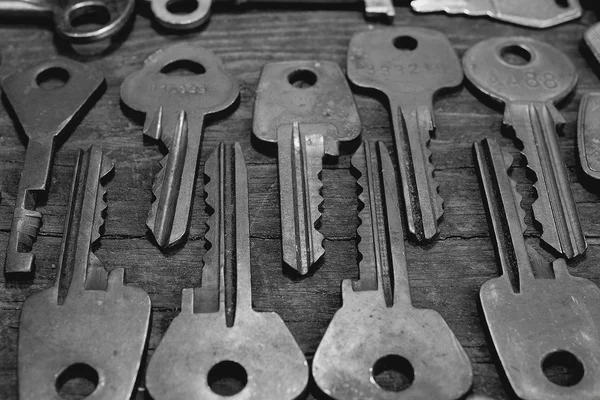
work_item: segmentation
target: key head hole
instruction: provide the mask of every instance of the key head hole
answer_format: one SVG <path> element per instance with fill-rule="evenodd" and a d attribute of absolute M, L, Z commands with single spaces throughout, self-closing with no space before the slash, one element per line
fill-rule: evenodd
<path fill-rule="evenodd" d="M 236 362 L 227 360 L 218 363 L 212 367 L 207 376 L 208 385 L 215 394 L 222 396 L 232 396 L 237 394 L 243 390 L 247 383 L 248 377 L 247 373 L 244 367 Z"/>
<path fill-rule="evenodd" d="M 163 74 L 173 76 L 186 76 L 201 75 L 206 73 L 205 67 L 201 64 L 194 61 L 188 60 L 177 60 L 166 65 L 159 71 Z"/>
<path fill-rule="evenodd" d="M 76 400 L 85 399 L 93 393 L 97 387 L 99 382 L 99 377 L 97 371 L 92 367 L 84 363 L 76 363 L 71 365 L 61 372 L 57 378 L 55 384 L 57 392 L 60 398 L 68 400 Z"/>
<path fill-rule="evenodd" d="M 105 4 L 94 2 L 88 2 L 80 4 L 76 4 L 68 10 L 67 15 L 70 25 L 74 28 L 80 28 L 87 29 L 100 27 L 108 25 L 111 21 L 111 13 Z"/>
<path fill-rule="evenodd" d="M 302 89 L 308 88 L 314 86 L 317 81 L 317 75 L 312 71 L 304 69 L 300 69 L 295 71 L 294 71 L 288 75 L 288 80 L 291 85 L 297 88 Z"/>
<path fill-rule="evenodd" d="M 548 380 L 557 385 L 565 387 L 573 386 L 580 382 L 584 375 L 584 367 L 581 361 L 573 354 L 567 351 L 559 350 L 549 354 L 542 360 L 542 369 L 544 374 Z"/>
<path fill-rule="evenodd" d="M 532 59 L 532 53 L 526 48 L 520 45 L 510 45 L 503 47 L 500 51 L 500 56 L 503 61 L 510 65 L 515 66 L 524 66 L 530 63 Z"/>
<path fill-rule="evenodd" d="M 378 359 L 373 366 L 371 371 L 372 381 L 375 385 L 386 391 L 395 392 L 400 392 L 410 387 L 414 380 L 414 370 L 412 364 L 405 358 L 399 355 L 391 354 Z"/>
<path fill-rule="evenodd" d="M 411 51 L 415 50 L 418 46 L 418 42 L 414 37 L 410 36 L 398 36 L 393 40 L 393 44 L 396 49 L 403 51 Z"/>
<path fill-rule="evenodd" d="M 185 15 L 193 13 L 199 7 L 198 0 L 170 0 L 166 6 L 167 11 L 173 14 L 180 15 Z"/>
<path fill-rule="evenodd" d="M 36 77 L 36 83 L 39 87 L 47 90 L 51 90 L 59 88 L 64 86 L 69 81 L 70 77 L 69 72 L 65 69 L 61 67 L 52 67 L 40 72 Z"/>
<path fill-rule="evenodd" d="M 555 4 L 556 3 L 558 7 L 562 8 L 566 8 L 565 9 L 570 7 L 569 1 L 567 0 L 555 0 Z"/>

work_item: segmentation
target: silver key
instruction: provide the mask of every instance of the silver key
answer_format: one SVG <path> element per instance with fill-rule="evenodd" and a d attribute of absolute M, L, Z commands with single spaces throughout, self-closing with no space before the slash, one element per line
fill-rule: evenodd
<path fill-rule="evenodd" d="M 440 314 L 432 310 L 418 309 L 412 305 L 407 271 L 402 224 L 394 168 L 384 143 L 365 141 L 352 158 L 352 166 L 361 174 L 357 184 L 363 189 L 358 199 L 364 206 L 358 215 L 361 222 L 357 232 L 361 239 L 358 246 L 362 258 L 359 265 L 360 276 L 358 281 L 346 280 L 342 282 L 343 306 L 334 316 L 315 354 L 313 365 L 313 375 L 316 383 L 326 394 L 338 400 L 364 400 L 421 399 L 456 400 L 470 389 L 473 377 L 471 364 L 463 348 Z M 377 376 L 379 370 L 385 370 L 387 364 L 402 372 L 408 380 L 406 387 L 400 392 L 380 385 Z"/>
<path fill-rule="evenodd" d="M 565 121 L 553 104 L 564 98 L 576 87 L 577 75 L 574 65 L 566 55 L 548 44 L 527 37 L 506 37 L 489 39 L 478 43 L 467 51 L 463 59 L 465 75 L 480 91 L 496 100 L 505 104 L 504 123 L 513 128 L 516 135 L 523 145 L 522 153 L 526 158 L 530 169 L 535 173 L 537 180 L 534 184 L 538 197 L 532 205 L 535 219 L 543 226 L 542 240 L 552 248 L 569 259 L 583 254 L 587 246 L 571 190 L 568 175 L 559 146 L 556 128 L 563 126 Z"/>
<path fill-rule="evenodd" d="M 534 28 L 547 28 L 579 18 L 582 14 L 582 9 L 578 0 L 566 0 L 567 6 L 561 6 L 554 0 L 434 0 L 412 0 L 411 5 L 413 11 L 422 13 L 437 12 L 445 12 L 451 14 L 463 14 L 471 16 L 487 16 L 494 19 Z"/>
<path fill-rule="evenodd" d="M 209 181 L 205 186 L 206 202 L 214 212 L 208 221 L 207 240 L 211 245 L 204 258 L 201 287 L 183 290 L 181 313 L 174 319 L 151 359 L 146 373 L 146 385 L 153 398 L 164 400 L 211 400 L 231 398 L 250 400 L 294 400 L 303 392 L 308 382 L 309 373 L 307 362 L 300 348 L 280 317 L 272 312 L 255 312 L 252 308 L 247 172 L 240 145 L 236 143 L 231 145 L 221 143 L 205 163 L 205 174 Z M 235 377 L 245 386 L 235 393 L 222 391 L 211 385 L 212 377 Z"/>

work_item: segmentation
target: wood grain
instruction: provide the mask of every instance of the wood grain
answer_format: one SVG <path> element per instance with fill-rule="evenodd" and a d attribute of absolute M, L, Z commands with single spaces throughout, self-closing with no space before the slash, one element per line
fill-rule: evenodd
<path fill-rule="evenodd" d="M 186 39 L 212 49 L 241 84 L 241 101 L 235 111 L 207 125 L 201 155 L 201 165 L 220 140 L 241 142 L 249 173 L 253 303 L 257 310 L 279 312 L 310 361 L 334 312 L 340 307 L 340 280 L 357 277 L 356 227 L 358 223 L 355 180 L 350 173 L 350 156 L 358 143 L 347 146 L 340 159 L 327 161 L 323 173 L 323 214 L 321 231 L 325 237 L 325 258 L 313 275 L 300 279 L 282 269 L 281 258 L 277 171 L 274 154 L 251 139 L 254 92 L 264 62 L 299 59 L 319 59 L 333 61 L 345 67 L 347 44 L 354 33 L 371 27 L 356 10 L 308 10 L 263 7 L 242 12 L 216 12 L 206 28 L 181 36 L 161 30 L 144 15 L 138 16 L 127 37 L 101 56 L 85 57 L 76 54 L 55 39 L 47 27 L 20 24 L 0 25 L 0 77 L 60 53 L 89 63 L 106 73 L 107 90 L 56 153 L 50 192 L 39 208 L 45 219 L 34 251 L 37 257 L 37 275 L 33 281 L 13 283 L 0 278 L 0 399 L 16 399 L 16 346 L 20 305 L 27 296 L 53 283 L 76 150 L 98 144 L 116 161 L 116 173 L 109 185 L 106 230 L 96 254 L 108 268 L 125 267 L 128 283 L 147 289 L 154 306 L 149 344 L 149 356 L 180 307 L 180 289 L 198 284 L 204 245 L 206 213 L 203 198 L 203 178 L 199 172 L 189 242 L 164 254 L 150 242 L 145 222 L 151 200 L 151 184 L 162 156 L 156 144 L 142 139 L 140 119 L 119 102 L 119 87 L 125 76 L 139 68 L 147 55 L 162 47 Z M 508 400 L 486 340 L 477 305 L 478 288 L 498 272 L 472 159 L 472 141 L 494 136 L 516 157 L 513 174 L 525 199 L 530 240 L 538 248 L 540 232 L 532 224 L 531 203 L 535 195 L 513 141 L 501 135 L 502 109 L 480 101 L 468 85 L 437 100 L 435 104 L 437 131 L 431 145 L 441 194 L 446 203 L 440 236 L 429 246 L 407 245 L 411 291 L 415 306 L 437 309 L 446 319 L 473 362 L 475 375 L 474 392 Z M 483 19 L 413 14 L 406 8 L 397 8 L 396 25 L 431 27 L 447 34 L 459 56 L 479 40 L 502 35 L 526 35 L 552 43 L 572 57 L 580 75 L 577 92 L 559 106 L 568 122 L 559 141 L 567 164 L 581 220 L 590 245 L 586 255 L 570 264 L 573 274 L 600 282 L 597 266 L 600 261 L 600 202 L 594 185 L 580 182 L 581 172 L 575 158 L 575 119 L 581 94 L 600 88 L 599 74 L 590 67 L 580 50 L 583 31 L 598 18 L 589 10 L 581 20 L 540 32 Z M 0 250 L 6 246 L 25 146 L 16 121 L 0 110 Z M 363 122 L 363 139 L 380 139 L 392 146 L 387 106 L 369 93 L 357 93 L 356 99 Z M 312 384 L 307 399 L 313 399 L 319 394 Z M 4 252 L 0 251 L 0 265 L 4 264 Z M 144 397 L 143 381 L 138 396 Z"/>

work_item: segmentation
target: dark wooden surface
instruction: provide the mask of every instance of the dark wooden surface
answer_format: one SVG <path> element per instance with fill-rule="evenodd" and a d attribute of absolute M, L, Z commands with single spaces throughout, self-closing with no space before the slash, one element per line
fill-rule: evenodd
<path fill-rule="evenodd" d="M 149 241 L 145 222 L 151 199 L 151 184 L 162 156 L 155 144 L 142 140 L 140 120 L 125 111 L 119 100 L 119 86 L 126 76 L 140 67 L 146 56 L 160 48 L 185 39 L 212 49 L 241 84 L 241 102 L 235 111 L 206 127 L 201 157 L 201 165 L 220 140 L 241 142 L 249 172 L 253 303 L 258 311 L 277 311 L 285 321 L 310 361 L 333 314 L 341 305 L 340 280 L 358 276 L 356 243 L 357 209 L 355 181 L 349 171 L 349 154 L 326 164 L 322 175 L 324 200 L 321 232 L 324 236 L 325 258 L 313 275 L 300 279 L 282 271 L 281 258 L 277 172 L 274 156 L 250 141 L 254 92 L 264 62 L 300 59 L 322 59 L 336 62 L 345 68 L 347 45 L 353 33 L 370 28 L 358 10 L 279 10 L 248 10 L 242 13 L 217 12 L 206 29 L 185 35 L 170 34 L 155 28 L 145 16 L 137 16 L 133 29 L 124 42 L 101 57 L 82 58 L 106 73 L 107 90 L 56 154 L 48 198 L 39 208 L 45 219 L 34 251 L 37 257 L 37 276 L 31 281 L 16 283 L 2 281 L 0 291 L 0 399 L 17 399 L 16 350 L 20 305 L 31 294 L 50 285 L 54 278 L 76 150 L 94 144 L 102 147 L 116 162 L 116 174 L 108 186 L 108 212 L 106 230 L 96 254 L 108 269 L 125 266 L 127 282 L 145 289 L 152 299 L 153 309 L 148 349 L 149 357 L 180 307 L 180 289 L 198 284 L 204 247 L 205 214 L 202 173 L 198 176 L 189 241 L 177 249 L 163 253 Z M 471 142 L 487 137 L 497 138 L 519 159 L 518 151 L 510 139 L 500 136 L 502 110 L 481 103 L 467 86 L 435 102 L 437 133 L 431 144 L 440 190 L 446 205 L 439 237 L 431 244 L 423 247 L 409 242 L 407 252 L 412 296 L 415 306 L 435 309 L 442 314 L 468 353 L 474 368 L 474 391 L 502 399 L 508 398 L 487 344 L 476 302 L 480 285 L 498 272 L 472 159 Z M 581 75 L 576 93 L 559 107 L 568 121 L 560 141 L 589 248 L 585 256 L 570 264 L 572 273 L 600 283 L 600 275 L 597 269 L 600 259 L 600 201 L 590 185 L 582 185 L 576 158 L 575 132 L 578 103 L 582 93 L 600 88 L 600 80 L 581 52 L 582 32 L 598 18 L 588 10 L 581 20 L 541 32 L 485 20 L 439 15 L 414 15 L 406 8 L 398 8 L 395 24 L 436 28 L 447 34 L 459 56 L 481 39 L 504 35 L 525 35 L 548 41 L 569 54 Z M 58 54 L 73 55 L 56 42 L 48 28 L 14 24 L 0 27 L 1 76 Z M 4 254 L 25 147 L 15 122 L 6 112 L 0 110 L 0 187 L 3 199 L 0 208 L 0 265 L 4 264 Z M 380 138 L 392 147 L 388 113 L 384 104 L 366 94 L 356 95 L 363 126 L 363 139 Z M 539 248 L 539 232 L 531 220 L 532 187 L 523 167 L 516 167 L 513 173 L 526 200 L 530 241 Z M 311 383 L 309 399 L 317 393 Z"/>

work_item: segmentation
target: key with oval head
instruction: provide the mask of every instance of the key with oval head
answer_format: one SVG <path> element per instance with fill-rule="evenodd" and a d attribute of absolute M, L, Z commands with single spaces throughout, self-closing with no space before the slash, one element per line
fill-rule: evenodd
<path fill-rule="evenodd" d="M 308 365 L 303 353 L 280 317 L 273 312 L 257 313 L 252 308 L 247 172 L 240 145 L 221 143 L 205 163 L 205 174 L 209 181 L 205 186 L 207 195 L 206 202 L 213 212 L 207 223 L 208 229 L 206 238 L 212 246 L 204 256 L 201 287 L 183 290 L 181 312 L 172 322 L 151 359 L 146 374 L 146 386 L 153 398 L 167 400 L 212 400 L 232 398 L 251 400 L 293 400 L 302 394 L 308 382 Z M 220 387 L 212 383 L 225 379 L 235 380 L 241 387 Z"/>
<path fill-rule="evenodd" d="M 443 215 L 443 201 L 438 192 L 438 185 L 433 176 L 434 170 L 429 147 L 430 133 L 434 128 L 434 116 L 432 106 L 432 97 L 441 90 L 457 87 L 462 82 L 463 76 L 460 62 L 447 38 L 439 32 L 423 28 L 407 28 L 400 28 L 362 32 L 354 35 L 350 43 L 347 63 L 348 77 L 357 86 L 374 89 L 383 92 L 389 101 L 392 119 L 393 132 L 400 172 L 400 181 L 406 206 L 409 231 L 419 241 L 429 241 L 439 232 L 438 221 Z"/>
<path fill-rule="evenodd" d="M 322 162 L 323 155 L 338 156 L 340 142 L 353 140 L 360 135 L 361 125 L 356 105 L 347 81 L 337 64 L 323 61 L 292 61 L 266 64 L 263 69 L 257 89 L 254 113 L 253 132 L 258 139 L 270 143 L 277 143 L 283 258 L 285 263 L 304 275 L 308 273 L 309 269 L 324 253 L 322 245 L 323 237 L 314 226 L 321 217 L 319 207 L 323 200 L 320 194 Z"/>
<path fill-rule="evenodd" d="M 404 240 L 395 173 L 388 151 L 383 143 L 366 141 L 353 157 L 352 164 L 359 174 L 358 184 L 362 190 L 358 199 L 364 206 L 358 215 L 361 222 L 357 232 L 360 237 L 358 248 L 362 258 L 359 264 L 359 281 L 343 280 L 342 285 L 343 306 L 334 316 L 314 356 L 313 374 L 316 384 L 329 396 L 338 400 L 362 400 L 423 399 L 456 400 L 470 389 L 473 377 L 471 364 L 464 350 L 442 317 L 434 310 L 418 309 L 412 306 L 406 264 Z M 380 380 L 379 374 L 387 370 L 394 370 L 402 373 L 408 381 L 403 391 Z"/>
<path fill-rule="evenodd" d="M 508 177 L 507 170 L 512 162 L 511 156 L 503 154 L 498 144 L 488 139 L 474 145 L 475 157 L 495 247 L 502 275 L 485 282 L 480 289 L 480 298 L 482 309 L 491 338 L 503 369 L 513 390 L 519 398 L 527 400 L 552 400 L 567 399 L 590 400 L 600 398 L 600 335 L 597 328 L 600 324 L 600 289 L 591 281 L 569 275 L 565 259 L 557 259 L 550 265 L 524 239 L 523 234 L 525 230 L 524 213 L 520 206 L 521 196 L 517 193 L 515 183 Z M 565 367 L 570 376 L 569 381 L 555 383 L 547 370 L 551 367 Z M 542 270 L 554 271 L 550 279 L 538 276 Z"/>
<path fill-rule="evenodd" d="M 52 163 L 56 140 L 75 117 L 83 111 L 104 82 L 104 78 L 99 71 L 89 66 L 64 58 L 57 58 L 34 66 L 6 77 L 2 81 L 2 88 L 23 129 L 29 140 L 16 198 L 12 223 L 5 259 L 5 275 L 11 279 L 24 276 L 29 277 L 33 274 L 35 258 L 32 249 L 42 223 L 42 214 L 35 210 L 36 196 L 43 195 L 48 189 Z"/>
<path fill-rule="evenodd" d="M 151 138 L 162 141 L 168 149 L 168 153 L 161 161 L 161 170 L 155 177 L 152 190 L 155 197 L 146 222 L 160 248 L 170 247 L 184 240 L 189 230 L 190 211 L 195 187 L 196 175 L 205 117 L 230 108 L 239 97 L 239 87 L 234 78 L 226 72 L 220 60 L 210 51 L 200 46 L 187 43 L 180 43 L 158 51 L 147 58 L 142 69 L 128 76 L 121 86 L 121 98 L 129 107 L 146 114 L 143 133 Z"/>
<path fill-rule="evenodd" d="M 525 2 L 521 0 L 412 0 L 411 5 L 413 11 L 421 13 L 440 12 L 445 12 L 449 14 L 463 14 L 471 16 L 487 16 L 491 18 L 515 24 L 535 28 L 547 28 L 579 18 L 582 14 L 582 8 L 578 0 L 529 0 Z"/>
<path fill-rule="evenodd" d="M 76 164 L 70 202 L 67 213 L 61 253 L 54 285 L 27 298 L 22 307 L 19 329 L 18 354 L 18 368 L 19 398 L 24 400 L 64 398 L 59 395 L 62 384 L 71 379 L 86 378 L 97 385 L 87 399 L 102 400 L 125 400 L 131 397 L 140 365 L 148 331 L 151 305 L 149 296 L 141 289 L 124 285 L 124 268 L 117 268 L 108 273 L 91 248 L 99 238 L 106 206 L 104 199 L 106 192 L 100 182 L 113 170 L 113 163 L 97 148 L 92 147 L 85 152 L 80 151 Z"/>
<path fill-rule="evenodd" d="M 527 37 L 506 37 L 485 40 L 470 48 L 462 59 L 466 76 L 480 91 L 505 105 L 504 124 L 513 128 L 517 139 L 521 141 L 523 146 L 522 154 L 526 157 L 529 168 L 535 173 L 537 180 L 534 184 L 538 197 L 532 205 L 534 216 L 543 228 L 542 240 L 557 252 L 570 259 L 583 254 L 587 246 L 570 186 L 569 179 L 557 138 L 557 126 L 562 127 L 565 122 L 554 104 L 567 96 L 575 87 L 577 80 L 575 67 L 566 55 L 548 44 Z"/>

